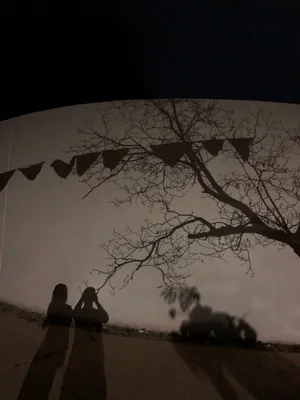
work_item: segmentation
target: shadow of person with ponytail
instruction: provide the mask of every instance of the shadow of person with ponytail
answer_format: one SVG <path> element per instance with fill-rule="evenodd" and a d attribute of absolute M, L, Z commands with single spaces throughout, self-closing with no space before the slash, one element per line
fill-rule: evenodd
<path fill-rule="evenodd" d="M 68 292 L 66 285 L 59 283 L 54 288 L 51 301 L 48 307 L 47 316 L 42 326 L 46 332 L 43 340 L 32 361 L 18 396 L 18 400 L 24 400 L 33 399 L 46 400 L 51 390 L 57 370 L 63 366 L 65 359 L 69 341 L 69 329 L 72 322 L 72 308 L 67 304 Z"/>

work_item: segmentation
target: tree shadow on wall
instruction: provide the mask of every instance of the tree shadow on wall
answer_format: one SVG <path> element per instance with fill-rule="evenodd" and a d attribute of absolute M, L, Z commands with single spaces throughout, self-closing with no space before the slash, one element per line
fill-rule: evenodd
<path fill-rule="evenodd" d="M 234 400 L 240 398 L 230 376 L 258 400 L 289 399 L 298 399 L 300 391 L 300 369 L 293 362 L 288 360 L 287 355 L 281 354 L 271 351 L 262 351 L 255 348 L 257 338 L 255 330 L 244 319 L 220 312 L 215 312 L 209 307 L 201 305 L 200 294 L 196 288 L 170 289 L 164 291 L 162 295 L 168 304 L 178 303 L 180 311 L 189 316 L 187 320 L 183 321 L 180 327 L 180 333 L 173 333 L 174 348 L 183 361 L 188 365 L 195 374 L 202 370 L 210 379 L 222 398 L 226 400 Z M 169 314 L 171 318 L 176 318 L 177 312 L 176 308 L 172 307 Z M 193 346 L 186 346 L 187 342 Z"/>

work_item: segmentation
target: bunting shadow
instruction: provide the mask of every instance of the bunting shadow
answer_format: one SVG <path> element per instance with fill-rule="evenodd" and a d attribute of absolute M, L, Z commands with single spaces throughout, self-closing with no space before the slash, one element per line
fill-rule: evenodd
<path fill-rule="evenodd" d="M 52 162 L 51 166 L 58 176 L 64 179 L 68 177 L 71 172 L 76 160 L 76 172 L 80 177 L 86 173 L 98 159 L 100 152 L 93 152 L 74 156 L 69 163 L 59 159 Z M 182 142 L 168 143 L 150 146 L 154 156 L 161 159 L 167 166 L 174 167 L 187 152 L 189 144 Z M 129 152 L 129 148 L 124 147 L 119 149 L 107 150 L 102 151 L 103 161 L 103 166 L 113 171 Z M 253 138 L 236 138 L 232 139 L 227 139 L 244 162 L 248 161 L 251 145 Z M 223 148 L 224 139 L 215 139 L 200 141 L 205 149 L 213 156 L 217 156 Z M 35 164 L 26 167 L 17 169 L 29 180 L 33 181 L 41 171 L 45 161 Z M 0 192 L 4 189 L 13 175 L 15 170 L 0 173 Z"/>

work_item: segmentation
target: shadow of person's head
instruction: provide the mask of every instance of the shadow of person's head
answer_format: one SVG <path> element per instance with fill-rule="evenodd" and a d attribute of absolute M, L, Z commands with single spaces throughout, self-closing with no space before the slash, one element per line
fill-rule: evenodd
<path fill-rule="evenodd" d="M 51 303 L 57 304 L 58 305 L 62 305 L 66 304 L 68 297 L 68 290 L 66 285 L 61 283 L 60 283 L 56 285 L 53 290 L 52 295 Z"/>
<path fill-rule="evenodd" d="M 84 301 L 84 308 L 90 309 L 93 308 L 93 304 L 97 302 L 98 298 L 97 296 L 96 289 L 93 287 L 88 287 L 83 291 L 82 296 L 82 297 Z"/>
<path fill-rule="evenodd" d="M 68 290 L 66 285 L 62 283 L 58 283 L 53 289 L 51 301 L 48 307 L 47 312 L 47 316 L 42 326 L 44 328 L 50 325 L 64 325 L 69 326 L 72 321 L 72 308 L 67 304 L 68 296 Z"/>

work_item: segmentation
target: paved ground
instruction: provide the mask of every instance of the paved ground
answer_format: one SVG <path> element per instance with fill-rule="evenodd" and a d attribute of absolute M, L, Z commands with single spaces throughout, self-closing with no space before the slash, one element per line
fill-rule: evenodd
<path fill-rule="evenodd" d="M 221 399 L 230 400 L 241 399 L 245 400 L 256 399 L 300 399 L 300 355 L 269 352 L 194 346 L 161 341 L 156 341 L 122 337 L 103 334 L 104 363 L 107 391 L 107 399 L 137 400 L 163 400 Z M 0 400 L 13 400 L 18 398 L 18 394 L 31 365 L 31 361 L 43 340 L 44 333 L 38 323 L 27 321 L 7 312 L 0 314 Z M 93 388 L 89 387 L 83 395 L 76 392 L 84 387 L 79 385 L 88 371 L 73 371 L 87 361 L 85 354 L 89 353 L 89 364 L 88 373 L 93 373 L 100 383 L 104 376 L 99 363 L 92 360 L 98 357 L 95 345 L 84 344 L 71 374 L 72 395 L 62 397 L 70 399 L 104 399 L 102 395 L 93 393 Z M 51 400 L 59 399 L 59 395 L 70 354 L 70 347 L 64 366 L 58 370 L 49 396 Z M 37 383 L 40 376 L 49 363 L 49 361 L 39 361 L 33 381 Z M 22 399 L 44 400 L 37 395 L 38 383 L 34 388 L 34 393 L 25 395 Z"/>

